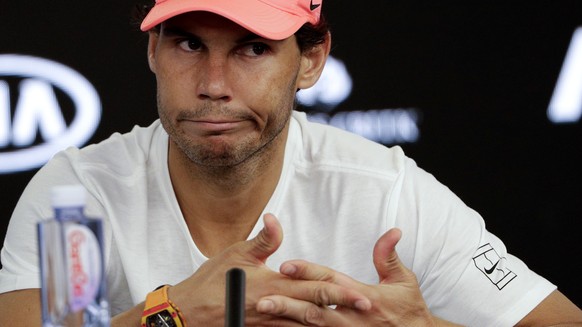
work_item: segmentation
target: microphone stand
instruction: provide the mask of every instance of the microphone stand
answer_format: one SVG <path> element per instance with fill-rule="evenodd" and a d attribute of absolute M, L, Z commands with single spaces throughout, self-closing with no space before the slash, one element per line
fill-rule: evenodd
<path fill-rule="evenodd" d="M 245 278 L 246 278 L 244 270 L 237 268 L 233 268 L 226 272 L 226 297 L 225 320 L 225 327 L 244 327 L 245 315 Z"/>

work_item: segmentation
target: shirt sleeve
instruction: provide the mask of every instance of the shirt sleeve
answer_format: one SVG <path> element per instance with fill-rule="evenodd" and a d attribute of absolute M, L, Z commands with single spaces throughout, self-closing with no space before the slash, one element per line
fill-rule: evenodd
<path fill-rule="evenodd" d="M 37 172 L 26 187 L 17 204 L 10 219 L 3 247 L 0 253 L 0 259 L 2 263 L 2 269 L 0 269 L 0 293 L 23 289 L 40 288 L 40 274 L 38 250 L 38 244 L 37 225 L 39 221 L 54 217 L 50 203 L 50 188 L 54 185 L 76 184 L 80 183 L 72 168 L 67 156 L 57 155 Z M 69 149 L 68 152 L 75 152 L 77 149 Z"/>
<path fill-rule="evenodd" d="M 465 325 L 476 326 L 514 326 L 557 287 L 529 269 L 524 262 L 509 253 L 501 240 L 487 230 L 483 218 L 476 212 L 467 206 L 454 194 L 431 175 L 419 168 L 411 159 L 406 166 L 398 211 L 398 224 L 403 226 L 403 235 L 409 235 L 402 246 L 412 249 L 406 258 L 410 266 L 417 276 L 423 296 L 433 314 L 444 319 Z"/>

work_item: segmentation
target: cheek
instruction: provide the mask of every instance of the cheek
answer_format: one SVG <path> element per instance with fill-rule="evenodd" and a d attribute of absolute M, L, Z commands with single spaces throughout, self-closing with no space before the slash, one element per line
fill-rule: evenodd
<path fill-rule="evenodd" d="M 278 120 L 278 118 L 291 110 L 294 97 L 294 93 L 289 92 L 289 79 L 275 78 L 277 79 L 265 79 L 254 81 L 251 83 L 247 83 L 247 91 L 240 93 L 242 102 L 260 118 L 259 124 L 264 126 L 261 129 L 271 121 Z"/>
<path fill-rule="evenodd" d="M 298 67 L 297 63 L 290 62 L 283 65 L 278 65 L 279 69 L 266 68 L 260 71 L 252 72 L 239 79 L 239 85 L 245 90 L 238 90 L 238 94 L 250 100 L 254 103 L 259 105 L 268 103 L 272 105 L 281 105 L 281 102 L 288 102 L 288 98 L 294 99 Z"/>
<path fill-rule="evenodd" d="M 158 101 L 165 104 L 172 104 L 175 106 L 183 106 L 192 101 L 187 95 L 195 95 L 193 88 L 192 90 L 193 83 L 190 77 L 185 75 L 184 70 L 176 69 L 160 69 L 158 65 L 158 69 L 156 75 L 156 80 L 158 92 Z"/>

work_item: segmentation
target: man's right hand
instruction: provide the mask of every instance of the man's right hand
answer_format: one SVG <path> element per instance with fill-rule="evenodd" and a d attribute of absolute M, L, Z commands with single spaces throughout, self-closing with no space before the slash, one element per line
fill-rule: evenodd
<path fill-rule="evenodd" d="M 266 259 L 279 248 L 283 238 L 283 234 L 281 226 L 273 215 L 267 214 L 264 218 L 264 229 L 254 238 L 247 241 L 236 243 L 201 266 L 192 276 L 169 289 L 169 297 L 180 309 L 188 326 L 224 326 L 225 308 L 225 277 L 228 270 L 235 267 L 243 269 L 246 275 L 246 326 L 299 326 L 298 322 L 279 317 L 261 314 L 255 310 L 258 299 L 268 295 L 283 295 L 321 305 L 327 305 L 330 299 L 337 299 L 333 304 L 355 308 L 358 301 L 358 308 L 371 307 L 370 301 L 360 293 L 342 286 L 322 281 L 312 281 L 294 280 L 270 269 L 265 264 Z"/>

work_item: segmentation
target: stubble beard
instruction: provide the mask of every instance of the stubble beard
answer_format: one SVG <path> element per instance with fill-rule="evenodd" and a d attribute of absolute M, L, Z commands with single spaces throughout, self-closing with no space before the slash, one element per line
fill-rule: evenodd
<path fill-rule="evenodd" d="M 193 171 L 199 172 L 203 171 L 208 177 L 215 178 L 229 179 L 229 176 L 236 179 L 243 184 L 272 160 L 271 154 L 279 146 L 282 134 L 290 119 L 292 110 L 296 108 L 294 82 L 286 91 L 280 102 L 270 116 L 265 129 L 258 140 L 251 135 L 230 143 L 225 142 L 215 143 L 208 142 L 202 143 L 196 143 L 183 132 L 177 128 L 175 122 L 168 116 L 158 93 L 158 108 L 160 119 L 172 142 L 174 142 Z M 212 107 L 207 105 L 196 110 L 184 110 L 177 117 L 181 118 L 197 116 L 201 117 L 209 111 L 216 111 L 227 116 L 230 111 L 227 107 Z M 253 117 L 243 115 L 236 118 L 249 119 Z"/>

